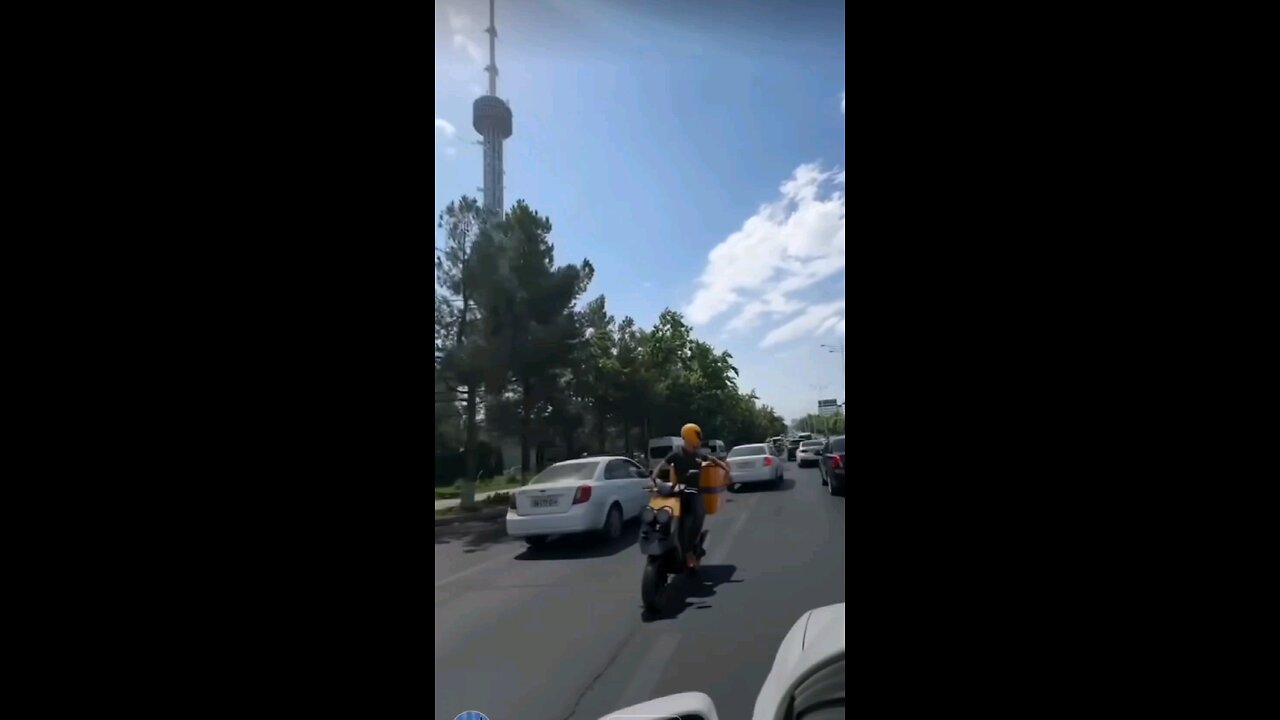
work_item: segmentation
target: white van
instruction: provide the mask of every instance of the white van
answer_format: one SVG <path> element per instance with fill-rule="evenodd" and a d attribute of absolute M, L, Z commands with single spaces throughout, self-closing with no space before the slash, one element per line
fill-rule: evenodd
<path fill-rule="evenodd" d="M 651 474 L 672 452 L 683 448 L 683 439 L 677 436 L 669 436 L 651 439 L 649 442 L 648 461 L 648 467 Z"/>
<path fill-rule="evenodd" d="M 727 459 L 727 448 L 724 442 L 720 440 L 709 440 L 702 443 L 702 448 L 708 451 L 714 457 L 721 460 Z"/>

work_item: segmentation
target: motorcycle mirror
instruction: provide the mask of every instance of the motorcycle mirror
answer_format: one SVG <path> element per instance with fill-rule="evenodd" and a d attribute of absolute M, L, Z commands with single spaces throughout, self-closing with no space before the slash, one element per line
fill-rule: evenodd
<path fill-rule="evenodd" d="M 660 718 L 681 718 L 681 720 L 719 720 L 714 703 L 706 694 L 698 692 L 687 692 L 661 697 L 619 710 L 604 716 L 599 720 L 621 720 L 625 718 L 647 717 Z"/>

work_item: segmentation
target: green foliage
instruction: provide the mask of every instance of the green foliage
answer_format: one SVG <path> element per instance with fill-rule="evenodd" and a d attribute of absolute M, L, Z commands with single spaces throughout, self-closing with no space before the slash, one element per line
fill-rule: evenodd
<path fill-rule="evenodd" d="M 756 442 L 785 431 L 786 423 L 771 407 L 758 404 L 755 392 L 741 393 L 732 356 L 696 338 L 680 313 L 666 309 L 652 328 L 641 329 L 631 317 L 614 318 L 602 294 L 576 309 L 595 272 L 588 259 L 578 264 L 556 265 L 550 221 L 519 200 L 505 218 L 486 217 L 476 201 L 465 196 L 441 213 L 440 225 L 445 231 L 445 246 L 437 256 L 436 348 L 438 392 L 453 409 L 437 410 L 437 441 L 447 440 L 455 450 L 461 435 L 474 456 L 478 413 L 459 409 L 472 400 L 478 405 L 483 385 L 484 423 L 503 433 L 519 433 L 523 451 L 541 442 L 560 444 L 571 458 L 584 452 L 643 450 L 648 437 L 675 434 L 686 421 L 699 423 L 707 439 L 720 439 L 731 445 Z M 474 458 L 467 463 L 473 470 L 480 465 Z"/>
<path fill-rule="evenodd" d="M 791 428 L 798 432 L 808 432 L 833 436 L 843 434 L 845 430 L 845 419 L 842 413 L 838 412 L 831 415 L 824 416 L 816 413 L 811 413 L 792 421 Z"/>

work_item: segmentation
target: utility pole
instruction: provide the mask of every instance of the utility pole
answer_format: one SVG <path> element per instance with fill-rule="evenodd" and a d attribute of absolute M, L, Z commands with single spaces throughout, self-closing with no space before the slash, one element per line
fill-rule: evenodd
<path fill-rule="evenodd" d="M 847 402 L 847 390 L 846 381 L 844 375 L 845 362 L 844 353 L 845 348 L 843 341 L 838 345 L 822 344 L 821 347 L 832 353 L 837 352 L 840 354 L 841 360 L 842 394 L 845 396 L 842 401 Z"/>

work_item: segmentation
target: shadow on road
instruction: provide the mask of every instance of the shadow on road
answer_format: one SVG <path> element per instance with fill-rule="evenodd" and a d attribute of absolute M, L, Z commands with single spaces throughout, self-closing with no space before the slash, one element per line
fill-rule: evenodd
<path fill-rule="evenodd" d="M 610 543 L 604 541 L 592 533 L 575 534 L 553 538 L 540 547 L 536 548 L 529 547 L 514 558 L 518 561 L 535 561 L 597 558 L 612 556 L 631 548 L 638 543 L 640 525 L 638 518 L 634 518 L 623 524 L 622 533 L 617 541 Z M 637 553 L 637 567 L 640 567 L 639 553 Z"/>
<path fill-rule="evenodd" d="M 454 542 L 461 542 L 465 553 L 474 553 L 494 545 L 512 542 L 516 540 L 507 535 L 505 521 L 501 519 L 495 521 L 473 522 L 465 522 L 436 529 L 435 545 L 448 544 Z"/>
<path fill-rule="evenodd" d="M 738 484 L 730 491 L 735 494 L 744 494 L 760 492 L 783 492 L 793 490 L 796 485 L 795 479 L 784 477 L 780 485 L 775 488 L 770 483 L 756 483 Z"/>
<path fill-rule="evenodd" d="M 737 569 L 736 565 L 726 564 L 724 565 L 704 565 L 696 575 L 683 575 L 673 578 L 666 590 L 663 612 L 659 615 L 651 615 L 646 612 L 642 612 L 642 621 L 646 623 L 677 618 L 688 608 L 705 609 L 713 607 L 706 599 L 716 596 L 716 588 L 724 584 L 734 584 L 744 582 L 740 579 L 732 579 Z"/>

